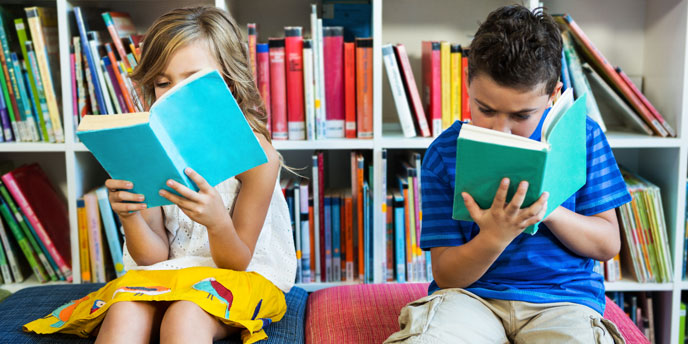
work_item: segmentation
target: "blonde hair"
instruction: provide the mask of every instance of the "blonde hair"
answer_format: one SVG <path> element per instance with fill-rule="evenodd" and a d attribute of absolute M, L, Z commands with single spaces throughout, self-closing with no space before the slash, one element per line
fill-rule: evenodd
<path fill-rule="evenodd" d="M 156 77 L 162 74 L 172 55 L 181 47 L 200 40 L 205 41 L 221 67 L 221 73 L 243 112 L 251 128 L 271 142 L 271 136 L 266 126 L 267 116 L 264 103 L 254 82 L 244 42 L 244 38 L 236 22 L 226 11 L 210 6 L 195 7 L 174 9 L 158 18 L 146 32 L 143 43 L 140 62 L 131 75 L 132 79 L 142 91 L 146 109 L 155 101 L 154 84 Z"/>

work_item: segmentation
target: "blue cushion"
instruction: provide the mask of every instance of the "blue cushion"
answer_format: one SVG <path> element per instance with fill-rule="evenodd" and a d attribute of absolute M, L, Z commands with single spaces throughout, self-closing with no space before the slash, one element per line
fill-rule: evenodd
<path fill-rule="evenodd" d="M 72 300 L 78 299 L 91 292 L 103 286 L 103 284 L 70 284 L 33 287 L 22 289 L 0 303 L 0 343 L 94 343 L 94 338 L 85 339 L 72 335 L 59 334 L 47 335 L 41 335 L 23 332 L 22 325 L 46 315 L 58 307 Z M 305 311 L 308 294 L 302 288 L 294 287 L 286 296 L 287 312 L 281 321 L 271 324 L 266 330 L 269 339 L 261 343 L 269 344 L 304 343 L 304 331 Z M 230 344 L 241 343 L 239 337 L 215 342 Z"/>

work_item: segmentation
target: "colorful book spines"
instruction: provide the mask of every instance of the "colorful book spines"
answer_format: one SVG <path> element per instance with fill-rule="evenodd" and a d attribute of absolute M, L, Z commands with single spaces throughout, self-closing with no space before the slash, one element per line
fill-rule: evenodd
<path fill-rule="evenodd" d="M 423 41 L 422 44 L 422 89 L 423 103 L 425 108 L 425 112 L 428 117 L 432 131 L 434 137 L 438 136 L 443 130 L 442 125 L 442 105 L 441 82 L 441 67 L 440 46 L 439 42 L 429 41 Z"/>

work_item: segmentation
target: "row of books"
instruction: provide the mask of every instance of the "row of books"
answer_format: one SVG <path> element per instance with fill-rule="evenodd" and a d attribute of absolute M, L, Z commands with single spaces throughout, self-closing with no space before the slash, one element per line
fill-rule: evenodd
<path fill-rule="evenodd" d="M 330 138 L 373 138 L 373 93 L 372 82 L 373 52 L 372 37 L 356 37 L 351 41 L 345 41 L 345 26 L 323 26 L 323 19 L 317 17 L 317 6 L 313 4 L 311 16 L 311 34 L 309 39 L 304 39 L 303 27 L 297 26 L 284 27 L 284 38 L 269 38 L 267 43 L 258 43 L 258 32 L 256 23 L 248 23 L 248 42 L 250 59 L 255 81 L 263 98 L 268 116 L 268 128 L 271 132 L 273 140 L 307 140 Z"/>
<path fill-rule="evenodd" d="M 3 164 L 0 185 L 0 240 L 0 275 L 4 283 L 21 282 L 33 273 L 39 282 L 62 280 L 72 281 L 69 230 L 66 203 L 54 187 L 39 165 L 34 163 L 11 170 L 10 164 Z"/>
<path fill-rule="evenodd" d="M 140 43 L 143 36 L 136 34 L 136 29 L 129 15 L 123 12 L 102 12 L 101 16 L 108 33 L 104 34 L 101 30 L 90 30 L 86 22 L 94 22 L 86 20 L 84 11 L 79 7 L 74 7 L 73 11 L 79 35 L 72 37 L 72 43 L 70 49 L 70 63 L 73 115 L 75 125 L 79 124 L 80 118 L 88 114 L 116 114 L 140 112 L 144 110 L 140 90 L 135 87 L 129 75 L 138 64 L 140 56 Z"/>
<path fill-rule="evenodd" d="M 563 45 L 562 60 L 562 76 L 563 90 L 570 87 L 574 89 L 576 99 L 587 93 L 587 108 L 590 116 L 605 130 L 607 126 L 604 122 L 609 122 L 609 127 L 621 131 L 634 131 L 652 135 L 676 137 L 675 131 L 626 74 L 618 67 L 613 66 L 594 45 L 569 14 L 553 16 L 561 28 Z"/>
<path fill-rule="evenodd" d="M 608 292 L 607 296 L 612 300 L 629 316 L 632 321 L 652 344 L 656 343 L 655 328 L 653 293 L 649 292 Z"/>
<path fill-rule="evenodd" d="M 78 226 L 80 273 L 82 282 L 106 282 L 114 277 L 120 277 L 125 273 L 122 257 L 122 249 L 123 233 L 121 233 L 118 218 L 113 212 L 108 199 L 108 190 L 103 186 L 87 193 L 77 200 L 77 210 Z"/>
<path fill-rule="evenodd" d="M 659 187 L 639 176 L 622 169 L 622 174 L 633 200 L 617 208 L 617 215 L 621 228 L 622 243 L 621 254 L 621 259 L 630 276 L 641 283 L 650 282 L 666 283 L 672 281 L 672 263 L 667 231 L 661 196 Z"/>
<path fill-rule="evenodd" d="M 13 11 L 12 8 L 4 7 L 0 9 L 0 124 L 2 131 L 0 142 L 64 142 L 64 135 L 58 103 L 59 83 L 55 84 L 52 80 L 60 80 L 53 75 L 59 72 L 57 20 L 55 8 L 37 7 L 25 7 L 22 12 Z"/>

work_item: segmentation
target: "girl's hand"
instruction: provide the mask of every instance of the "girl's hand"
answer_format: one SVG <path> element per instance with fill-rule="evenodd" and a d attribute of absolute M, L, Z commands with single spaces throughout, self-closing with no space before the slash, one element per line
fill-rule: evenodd
<path fill-rule="evenodd" d="M 192 220 L 211 229 L 224 224 L 231 220 L 220 195 L 204 178 L 190 168 L 186 168 L 185 172 L 190 179 L 198 186 L 200 192 L 196 192 L 181 184 L 172 180 L 167 180 L 167 185 L 178 193 L 179 195 L 174 194 L 165 190 L 161 189 L 159 194 L 175 204 Z"/>
<path fill-rule="evenodd" d="M 510 202 L 506 205 L 506 200 L 508 188 L 510 182 L 508 178 L 504 178 L 501 182 L 493 201 L 492 206 L 488 209 L 481 209 L 471 196 L 465 192 L 462 193 L 466 207 L 474 221 L 479 225 L 481 233 L 489 235 L 497 243 L 506 246 L 527 227 L 541 221 L 545 214 L 547 207 L 547 201 L 549 194 L 545 191 L 537 201 L 527 208 L 521 209 L 529 184 L 525 181 L 521 182 L 515 194 Z"/>
<path fill-rule="evenodd" d="M 124 190 L 131 190 L 133 187 L 133 183 L 123 180 L 107 179 L 105 185 L 108 190 L 108 198 L 112 209 L 122 218 L 126 218 L 138 214 L 139 211 L 146 208 L 146 204 L 140 202 L 144 202 L 144 195 L 132 193 Z"/>

